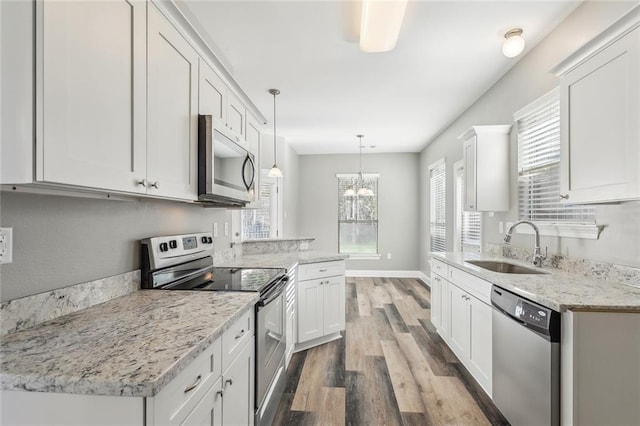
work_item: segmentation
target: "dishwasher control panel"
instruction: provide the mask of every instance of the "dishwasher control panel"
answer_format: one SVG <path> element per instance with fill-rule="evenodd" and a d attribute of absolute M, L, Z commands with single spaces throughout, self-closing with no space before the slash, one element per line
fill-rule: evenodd
<path fill-rule="evenodd" d="M 514 315 L 518 318 L 527 323 L 536 326 L 546 328 L 548 324 L 550 316 L 548 310 L 549 309 L 539 307 L 522 300 L 518 300 L 515 307 Z"/>

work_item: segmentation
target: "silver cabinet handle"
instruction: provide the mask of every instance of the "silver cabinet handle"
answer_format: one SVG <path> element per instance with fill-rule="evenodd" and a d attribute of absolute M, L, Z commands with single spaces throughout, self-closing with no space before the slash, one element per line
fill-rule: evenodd
<path fill-rule="evenodd" d="M 569 194 L 560 194 L 560 199 L 569 199 Z"/>
<path fill-rule="evenodd" d="M 195 382 L 191 385 L 184 389 L 184 393 L 187 393 L 191 391 L 197 387 L 200 383 L 202 378 L 202 375 L 198 375 Z"/>
<path fill-rule="evenodd" d="M 224 390 L 223 389 L 218 391 L 215 393 L 221 397 L 223 397 L 224 393 Z"/>
<path fill-rule="evenodd" d="M 233 386 L 233 379 L 231 378 L 232 379 L 227 379 L 225 382 L 225 389 L 226 387 L 227 384 L 231 386 L 232 384 Z"/>
<path fill-rule="evenodd" d="M 319 272 L 322 272 L 320 273 L 325 272 L 328 270 L 326 269 L 320 269 Z"/>
<path fill-rule="evenodd" d="M 434 280 L 438 282 L 442 281 L 439 279 L 441 278 L 436 277 L 434 277 Z"/>
<path fill-rule="evenodd" d="M 159 189 L 159 181 L 155 181 L 155 182 L 150 184 L 149 187 L 156 188 L 154 189 Z"/>
<path fill-rule="evenodd" d="M 145 179 L 141 179 L 143 180 L 138 180 L 137 183 L 140 187 L 141 186 L 148 187 L 148 181 Z"/>
<path fill-rule="evenodd" d="M 243 328 L 238 334 L 234 336 L 234 340 L 235 338 L 236 340 L 240 338 L 244 335 L 245 331 Z"/>

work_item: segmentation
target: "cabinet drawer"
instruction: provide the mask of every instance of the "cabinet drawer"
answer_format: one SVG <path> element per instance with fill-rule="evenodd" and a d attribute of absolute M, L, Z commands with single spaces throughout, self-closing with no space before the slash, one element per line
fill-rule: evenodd
<path fill-rule="evenodd" d="M 447 278 L 448 276 L 448 268 L 449 268 L 447 264 L 441 261 L 440 261 L 433 258 L 431 260 L 431 268 L 432 272 L 437 274 L 441 276 L 442 277 Z"/>
<path fill-rule="evenodd" d="M 299 265 L 298 270 L 298 276 L 300 281 L 340 275 L 344 275 L 345 269 L 345 262 L 341 260 L 341 261 L 324 262 L 309 264 Z"/>
<path fill-rule="evenodd" d="M 222 371 L 224 371 L 236 357 L 248 340 L 253 339 L 254 333 L 254 309 L 250 309 L 242 315 L 229 329 L 225 331 L 222 337 Z"/>
<path fill-rule="evenodd" d="M 180 373 L 155 397 L 151 398 L 153 406 L 154 424 L 180 425 L 186 417 L 221 375 L 221 339 L 219 338 Z"/>
<path fill-rule="evenodd" d="M 492 284 L 485 280 L 481 279 L 454 267 L 449 267 L 449 281 L 455 284 L 463 290 L 469 293 L 488 305 L 491 305 L 491 292 Z"/>

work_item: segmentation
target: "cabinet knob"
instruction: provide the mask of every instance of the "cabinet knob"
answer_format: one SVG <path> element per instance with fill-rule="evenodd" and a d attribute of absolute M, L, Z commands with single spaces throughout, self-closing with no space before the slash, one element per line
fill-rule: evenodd
<path fill-rule="evenodd" d="M 221 397 L 223 397 L 224 393 L 224 390 L 220 390 L 215 393 Z"/>
<path fill-rule="evenodd" d="M 149 187 L 156 188 L 154 189 L 159 189 L 159 183 L 160 182 L 156 181 L 155 182 L 150 184 Z"/>
<path fill-rule="evenodd" d="M 469 208 L 473 209 L 474 207 L 474 205 L 470 205 Z"/>
<path fill-rule="evenodd" d="M 560 199 L 569 199 L 569 194 L 560 194 Z"/>
<path fill-rule="evenodd" d="M 231 378 L 232 379 L 227 379 L 225 382 L 225 388 L 227 384 L 231 386 L 232 384 L 233 386 L 233 379 Z"/>
<path fill-rule="evenodd" d="M 141 186 L 147 187 L 148 185 L 148 181 L 145 179 L 141 179 L 143 180 L 138 180 L 137 183 L 140 187 Z"/>

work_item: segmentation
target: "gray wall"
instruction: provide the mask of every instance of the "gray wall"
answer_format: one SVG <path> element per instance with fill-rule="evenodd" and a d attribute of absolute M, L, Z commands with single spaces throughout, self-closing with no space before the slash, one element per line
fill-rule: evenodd
<path fill-rule="evenodd" d="M 445 156 L 447 163 L 447 218 L 453 218 L 453 163 L 462 158 L 462 143 L 456 138 L 472 125 L 513 123 L 513 113 L 558 85 L 558 79 L 548 71 L 574 51 L 599 33 L 627 11 L 638 2 L 585 2 L 516 65 L 421 152 L 420 159 L 421 227 L 420 250 L 420 269 L 428 273 L 429 230 L 428 225 L 429 216 L 428 165 Z M 597 207 L 597 222 L 606 226 L 599 240 L 542 237 L 542 246 L 548 246 L 549 253 L 553 253 L 640 267 L 640 202 L 623 204 Z M 503 235 L 498 233 L 498 221 L 517 221 L 517 179 L 516 138 L 511 134 L 510 210 L 491 217 L 485 214 L 483 220 L 483 230 L 485 242 L 500 243 Z M 529 235 L 515 235 L 511 245 L 529 249 L 533 248 L 533 237 Z M 453 250 L 453 225 L 450 219 L 447 225 L 447 250 Z"/>
<path fill-rule="evenodd" d="M 418 197 L 418 154 L 408 153 L 404 154 L 363 154 L 363 172 L 380 173 L 379 188 L 379 251 L 382 255 L 381 260 L 347 260 L 347 268 L 357 270 L 417 270 L 419 266 L 418 251 L 419 208 Z M 302 236 L 316 237 L 314 248 L 336 252 L 338 248 L 338 235 L 337 220 L 338 212 L 337 173 L 358 173 L 358 155 L 300 155 L 299 160 L 299 231 Z M 392 253 L 392 260 L 387 260 L 386 253 Z"/>
<path fill-rule="evenodd" d="M 231 239 L 223 236 L 224 222 L 232 223 L 228 211 L 223 209 L 210 209 L 182 203 L 159 201 L 121 201 L 1 192 L 0 197 L 0 223 L 2 227 L 13 227 L 14 245 L 13 263 L 0 266 L 0 301 L 8 300 L 139 269 L 140 265 L 138 240 L 149 236 L 205 231 L 211 231 L 214 222 L 218 222 L 219 236 L 214 243 L 216 247 L 226 247 Z"/>

